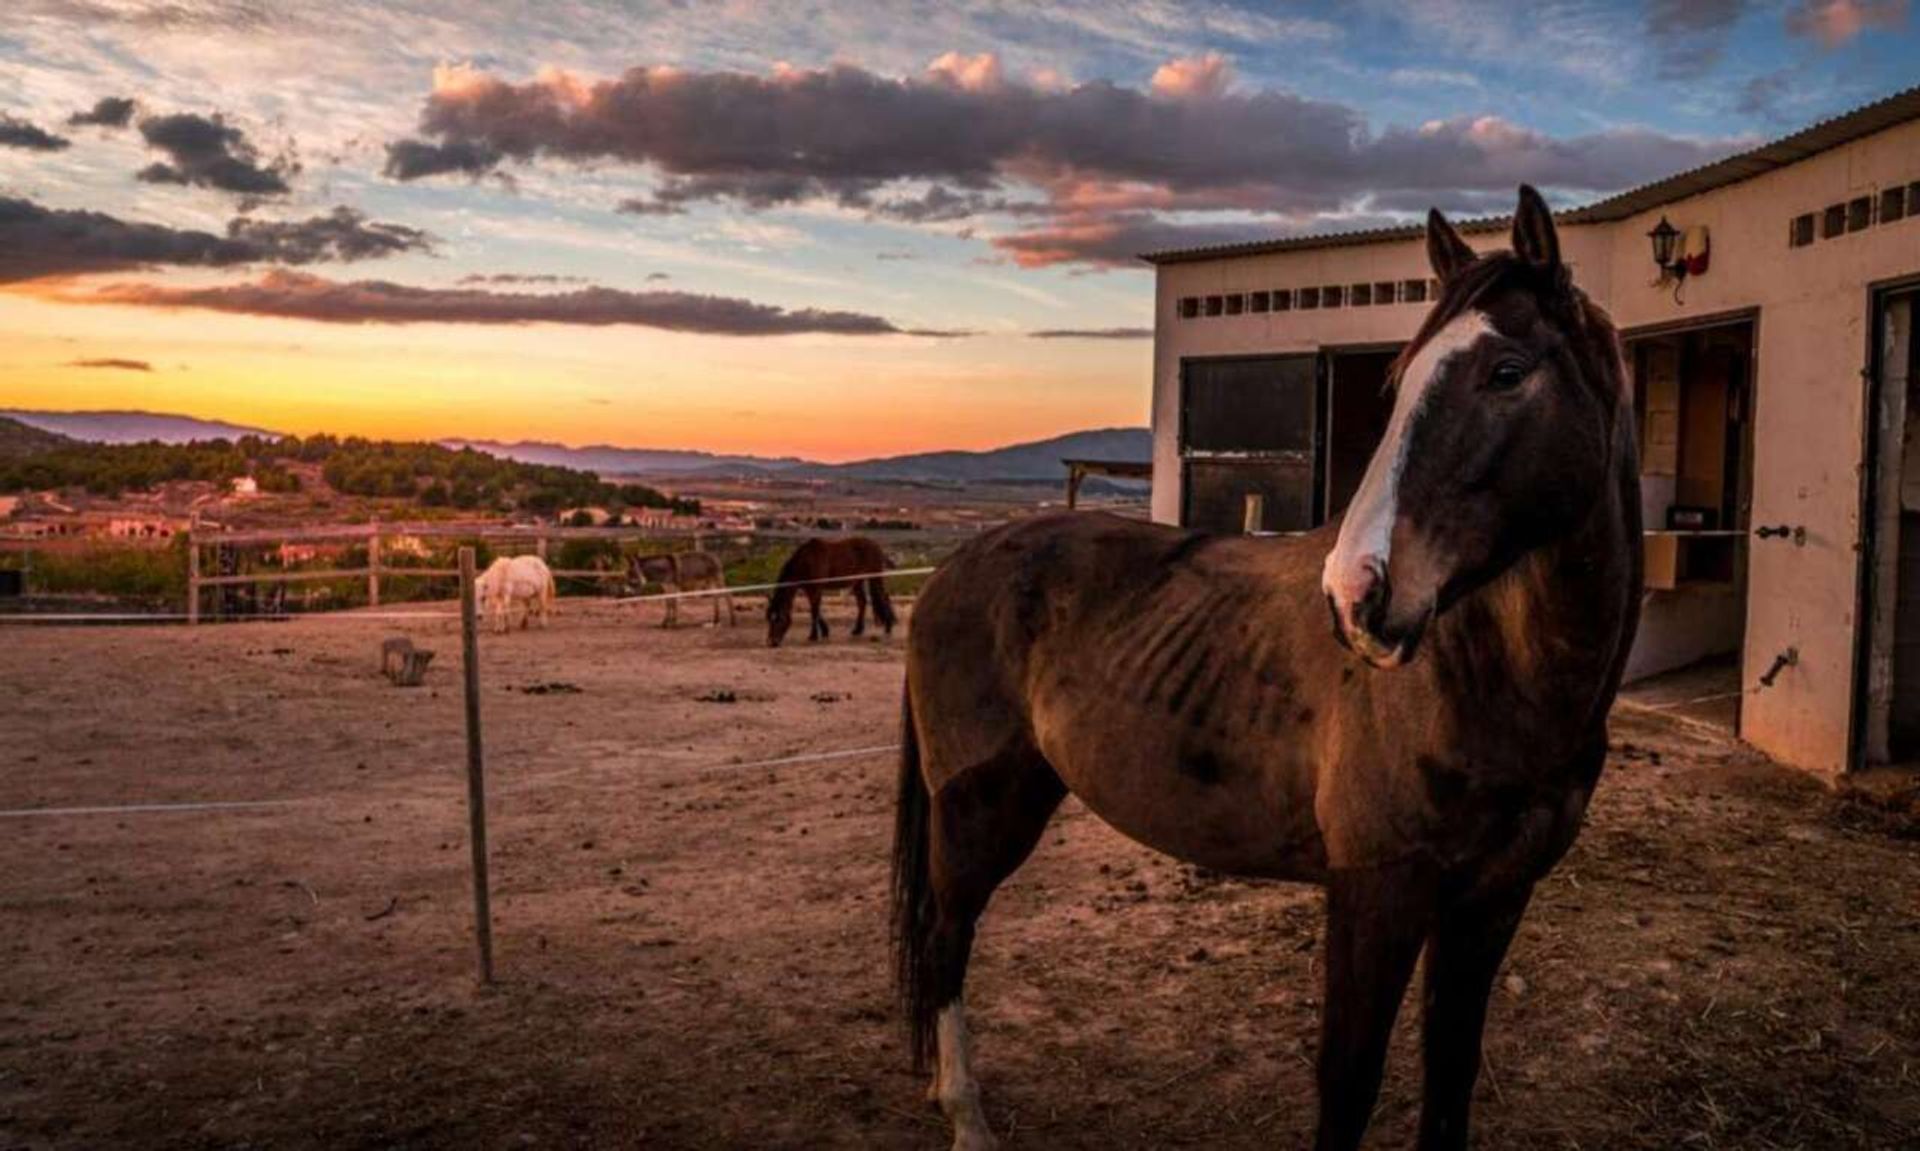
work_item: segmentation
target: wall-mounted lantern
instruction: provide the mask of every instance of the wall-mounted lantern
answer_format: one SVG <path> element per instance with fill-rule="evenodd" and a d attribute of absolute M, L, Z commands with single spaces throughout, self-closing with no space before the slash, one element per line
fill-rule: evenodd
<path fill-rule="evenodd" d="M 1681 234 L 1663 215 L 1656 226 L 1647 234 L 1652 244 L 1654 261 L 1660 270 L 1660 275 L 1656 283 L 1664 283 L 1676 277 L 1675 249 Z M 1677 276 L 1685 277 L 1684 264 L 1677 268 Z"/>
<path fill-rule="evenodd" d="M 1672 285 L 1676 303 L 1682 302 L 1682 291 L 1685 281 L 1706 271 L 1710 260 L 1710 239 L 1706 226 L 1691 226 L 1682 231 L 1662 216 L 1657 225 L 1648 233 L 1659 274 L 1654 286 Z"/>

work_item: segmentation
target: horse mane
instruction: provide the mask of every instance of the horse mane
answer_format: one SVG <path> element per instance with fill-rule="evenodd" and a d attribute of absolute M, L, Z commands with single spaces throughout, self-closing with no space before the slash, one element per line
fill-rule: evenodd
<path fill-rule="evenodd" d="M 790 609 L 798 591 L 794 581 L 800 577 L 800 566 L 803 556 L 811 555 L 815 540 L 805 541 L 788 557 L 779 570 L 775 582 L 779 585 L 774 589 L 769 605 L 771 610 Z"/>

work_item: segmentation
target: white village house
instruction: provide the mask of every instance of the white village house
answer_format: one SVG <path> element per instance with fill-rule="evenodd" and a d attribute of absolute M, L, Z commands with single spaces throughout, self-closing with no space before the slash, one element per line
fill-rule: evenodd
<path fill-rule="evenodd" d="M 1738 734 L 1781 760 L 1824 773 L 1920 757 L 1920 443 L 1920 397 L 1908 400 L 1920 372 L 1920 87 L 1722 161 L 1561 214 L 1561 244 L 1578 283 L 1609 311 L 1627 338 L 1641 438 L 1649 590 L 1629 676 L 1646 676 L 1720 656 L 1738 673 Z M 1149 254 L 1156 271 L 1153 395 L 1153 517 L 1159 521 L 1236 532 L 1253 501 L 1264 530 L 1303 530 L 1339 514 L 1355 489 L 1390 408 L 1383 386 L 1393 354 L 1417 330 L 1432 294 L 1422 228 L 1408 227 Z M 1454 221 L 1475 246 L 1505 247 L 1507 220 Z"/>

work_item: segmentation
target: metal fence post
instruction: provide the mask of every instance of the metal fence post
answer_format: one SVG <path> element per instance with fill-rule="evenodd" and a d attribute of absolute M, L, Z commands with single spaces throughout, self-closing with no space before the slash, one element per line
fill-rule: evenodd
<path fill-rule="evenodd" d="M 187 622 L 191 627 L 199 622 L 201 593 L 200 544 L 198 533 L 198 518 L 197 513 L 190 522 L 187 535 L 188 552 L 187 591 Z"/>
<path fill-rule="evenodd" d="M 474 547 L 464 546 L 459 549 L 465 716 L 467 740 L 467 771 L 472 881 L 480 980 L 483 985 L 493 983 L 493 961 L 488 868 L 487 830 L 480 701 Z"/>

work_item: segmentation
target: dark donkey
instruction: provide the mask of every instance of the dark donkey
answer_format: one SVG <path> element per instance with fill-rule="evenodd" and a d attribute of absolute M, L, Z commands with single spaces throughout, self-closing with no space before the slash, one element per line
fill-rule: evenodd
<path fill-rule="evenodd" d="M 889 637 L 897 620 L 882 573 L 891 566 L 879 545 L 865 536 L 836 539 L 813 538 L 804 542 L 783 565 L 776 580 L 780 585 L 770 597 L 767 612 L 769 646 L 779 647 L 791 625 L 793 604 L 797 593 L 806 595 L 810 610 L 809 641 L 828 638 L 829 629 L 821 611 L 822 596 L 828 591 L 851 587 L 858 610 L 852 636 L 864 635 L 869 598 L 876 618 Z"/>
<path fill-rule="evenodd" d="M 997 886 L 1022 864 L 1068 790 L 1121 832 L 1170 855 L 1220 872 L 1319 883 L 1328 889 L 1317 1147 L 1358 1147 L 1379 1088 L 1390 1031 L 1419 953 L 1427 950 L 1421 1149 L 1464 1148 L 1490 987 L 1535 886 L 1572 843 L 1604 761 L 1605 725 L 1637 621 L 1641 585 L 1639 488 L 1630 394 L 1612 321 L 1571 284 L 1547 205 L 1523 187 L 1509 251 L 1477 257 L 1437 212 L 1428 217 L 1428 250 L 1443 290 L 1396 366 L 1397 395 L 1389 426 L 1343 523 L 1291 539 L 1212 537 L 1090 513 L 1024 521 L 968 544 L 925 585 L 910 638 L 894 861 L 896 959 L 918 1066 L 937 1057 L 930 1093 L 954 1123 L 956 1149 L 993 1146 L 970 1061 L 962 993 L 976 922 Z"/>

